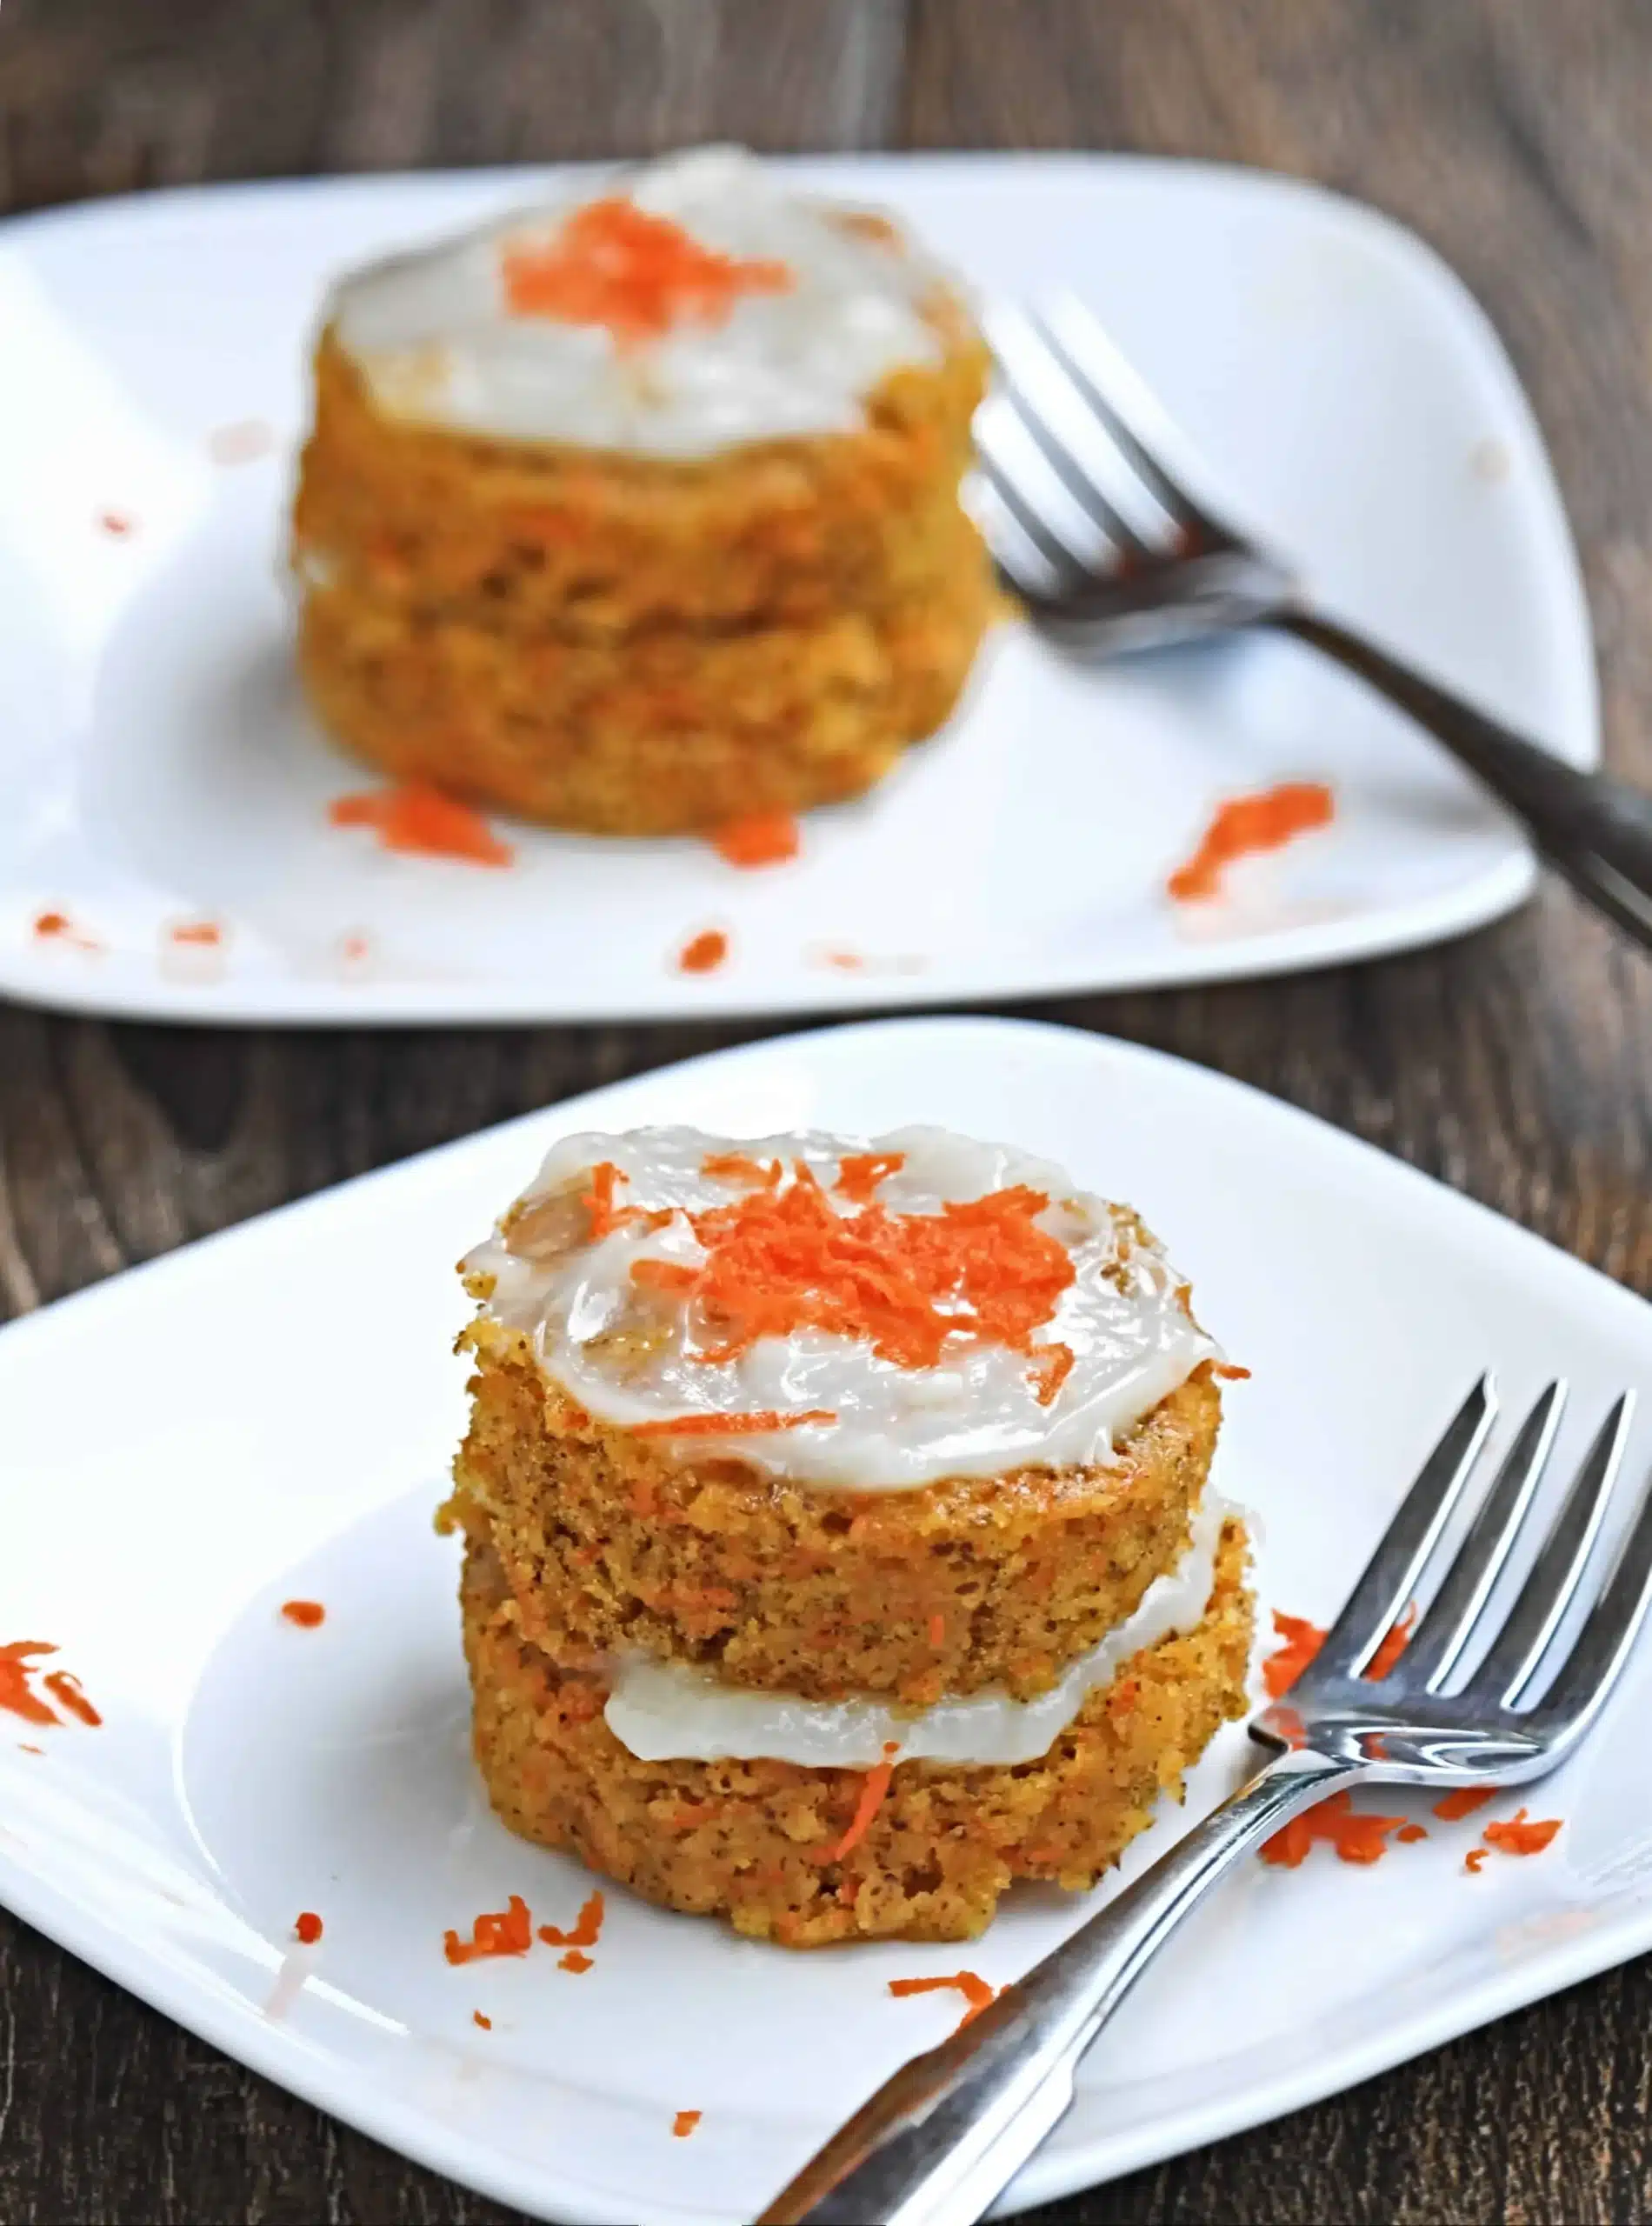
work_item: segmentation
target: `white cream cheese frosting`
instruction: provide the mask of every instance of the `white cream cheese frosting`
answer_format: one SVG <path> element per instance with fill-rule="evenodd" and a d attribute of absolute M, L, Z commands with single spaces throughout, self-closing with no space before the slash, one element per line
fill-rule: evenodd
<path fill-rule="evenodd" d="M 1189 1546 L 1175 1570 L 1155 1580 L 1131 1616 L 1068 1665 L 1056 1685 L 1032 1700 L 1020 1701 L 998 1686 L 947 1698 L 923 1710 L 899 1709 L 869 1699 L 829 1702 L 731 1686 L 696 1667 L 635 1655 L 620 1664 L 604 1711 L 609 1728 L 631 1753 L 643 1761 L 768 1758 L 809 1768 L 871 1768 L 894 1746 L 901 1761 L 923 1759 L 969 1766 L 1013 1766 L 1042 1758 L 1095 1691 L 1110 1683 L 1122 1664 L 1140 1650 L 1195 1627 L 1205 1616 L 1214 1587 L 1216 1558 L 1224 1522 L 1238 1510 L 1208 1490 L 1194 1516 Z"/>
<path fill-rule="evenodd" d="M 679 459 L 703 457 L 738 443 L 848 430 L 863 423 L 866 395 L 898 366 L 936 362 L 942 343 L 924 311 L 944 277 L 889 227 L 865 221 L 792 185 L 743 150 L 707 147 L 607 177 L 593 188 L 356 270 L 334 286 L 325 312 L 340 344 L 365 377 L 376 404 L 389 414 L 480 434 Z M 715 315 L 684 314 L 640 343 L 595 323 L 513 308 L 511 259 L 553 250 L 569 217 L 595 200 L 615 195 L 678 227 L 711 253 L 785 269 L 784 283 L 740 293 Z"/>
<path fill-rule="evenodd" d="M 649 1432 L 669 1456 L 729 1456 L 803 1485 L 861 1491 L 913 1489 L 947 1476 L 995 1476 L 1017 1467 L 1105 1463 L 1121 1437 L 1218 1350 L 1188 1314 L 1181 1277 L 1129 1213 L 1076 1188 L 1058 1165 L 927 1126 L 863 1141 L 807 1131 L 736 1141 L 683 1127 L 571 1136 L 557 1143 L 505 1222 L 463 1264 L 486 1283 L 485 1312 L 529 1337 L 545 1375 L 599 1421 Z M 738 1344 L 724 1323 L 708 1322 L 693 1286 L 712 1256 L 695 1223 L 760 1190 L 755 1170 L 771 1168 L 777 1198 L 796 1183 L 819 1185 L 819 1202 L 850 1225 L 864 1212 L 899 1223 L 1014 1192 L 1065 1282 L 1020 1347 L 983 1334 L 964 1296 L 942 1290 L 936 1303 L 943 1336 L 933 1365 L 907 1365 L 879 1350 L 873 1337 L 807 1324 Z M 592 1187 L 602 1167 L 616 1210 L 593 1242 Z M 843 1190 L 845 1162 L 869 1153 L 891 1171 Z M 1049 1356 L 1070 1355 L 1052 1395 Z M 657 1289 L 661 1270 L 683 1289 L 680 1297 Z"/>

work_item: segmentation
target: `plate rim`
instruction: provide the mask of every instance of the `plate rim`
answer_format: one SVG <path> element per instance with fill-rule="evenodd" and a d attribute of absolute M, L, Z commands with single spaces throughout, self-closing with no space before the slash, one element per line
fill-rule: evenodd
<path fill-rule="evenodd" d="M 0 1364 L 25 1356 L 33 1339 L 75 1334 L 89 1312 L 130 1303 L 160 1277 L 195 1272 L 193 1255 L 250 1239 L 297 1215 L 344 1211 L 366 1186 L 398 1181 L 554 1123 L 576 1120 L 617 1090 L 672 1076 L 798 1056 L 803 1037 L 826 1039 L 803 1055 L 833 1058 L 832 1040 L 853 1046 L 882 1037 L 977 1039 L 983 1057 L 1002 1050 L 1005 1037 L 1045 1045 L 1057 1058 L 1078 1053 L 1118 1076 L 1151 1070 L 1223 1105 L 1236 1094 L 1291 1134 L 1316 1133 L 1319 1150 L 1446 1216 L 1448 1224 L 1494 1240 L 1565 1285 L 1652 1330 L 1652 1310 L 1636 1293 L 1529 1229 L 1359 1136 L 1256 1086 L 1170 1052 L 1036 1017 L 939 1015 L 887 1017 L 806 1030 L 699 1054 L 607 1083 L 365 1172 L 167 1252 L 0 1326 Z M 318 2069 L 314 2047 L 259 2017 L 248 2002 L 218 2002 L 194 1974 L 182 1976 L 98 1910 L 18 1867 L 0 1840 L 0 1903 L 138 1998 L 263 2076 L 418 2163 L 538 2217 L 570 2211 L 596 2226 L 629 2226 L 636 2212 L 559 2169 L 554 2180 L 401 2102 L 391 2087 L 333 2055 Z M 1556 1940 L 1504 1971 L 1413 2013 L 1377 2036 L 1244 2089 L 1230 2089 L 1133 2132 L 1106 2132 L 1035 2157 L 1011 2190 L 1016 2211 L 1088 2189 L 1314 2103 L 1652 1948 L 1652 1895 L 1641 1895 L 1581 1937 Z M 652 2204 L 649 2226 L 727 2226 L 725 2214 Z"/>
<path fill-rule="evenodd" d="M 492 975 L 474 983 L 344 982 L 290 974 L 260 983 L 230 971 L 221 982 L 173 980 L 151 970 L 139 982 L 100 982 L 97 956 L 0 944 L 0 994 L 36 1008 L 129 1019 L 230 1027 L 584 1026 L 889 1012 L 1115 994 L 1158 987 L 1260 979 L 1369 961 L 1449 941 L 1505 917 L 1530 896 L 1539 878 L 1536 859 L 1523 838 L 1515 852 L 1428 899 L 1399 902 L 1344 923 L 1316 923 L 1198 946 L 1193 966 L 1174 944 L 1101 974 L 1095 956 L 1080 952 L 1069 963 L 1003 970 L 966 960 L 956 979 L 920 974 L 877 981 L 822 975 L 800 1004 L 713 976 L 689 988 L 663 969 L 658 981 L 585 1008 L 548 1003 L 534 979 Z M 1562 738 L 1559 755 L 1588 768 L 1602 762 L 1600 679 L 1580 556 L 1543 430 L 1500 332 L 1462 277 L 1424 237 L 1384 211 L 1319 183 L 1279 172 L 1182 157 L 1082 150 L 872 150 L 773 157 L 781 167 L 841 177 L 893 171 L 1028 180 L 1132 176 L 1174 193 L 1207 189 L 1252 203 L 1328 211 L 1340 227 L 1379 248 L 1396 281 L 1424 290 L 1432 323 L 1452 322 L 1496 382 L 1509 427 L 1519 439 L 1531 499 L 1545 517 L 1538 539 L 1550 577 L 1544 596 L 1569 647 L 1561 653 L 1577 731 Z M 614 167 L 600 160 L 246 180 L 165 187 L 0 218 L 0 251 L 76 228 L 137 230 L 199 210 L 223 212 L 338 197 L 386 198 L 418 188 L 489 190 Z"/>

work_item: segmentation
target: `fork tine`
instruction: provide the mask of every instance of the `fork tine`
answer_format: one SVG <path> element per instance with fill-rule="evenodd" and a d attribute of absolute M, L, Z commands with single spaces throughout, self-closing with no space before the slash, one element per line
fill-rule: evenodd
<path fill-rule="evenodd" d="M 1407 1683 L 1437 1690 L 1458 1660 L 1515 1543 L 1548 1462 L 1568 1391 L 1563 1379 L 1551 1383 L 1530 1409 L 1436 1596 L 1410 1638 L 1402 1658 Z"/>
<path fill-rule="evenodd" d="M 1540 1709 L 1575 1739 L 1589 1724 L 1604 1703 L 1626 1663 L 1652 1605 L 1652 1477 L 1650 1474 L 1642 1488 L 1641 1503 L 1609 1576 Z"/>
<path fill-rule="evenodd" d="M 983 325 L 1008 400 L 1011 402 L 1055 469 L 1118 544 L 1140 555 L 1173 542 L 1181 526 L 1180 515 L 1163 503 L 1127 452 L 1122 451 L 1108 424 L 1034 317 L 1012 303 L 989 306 Z"/>
<path fill-rule="evenodd" d="M 1307 1676 L 1354 1675 L 1363 1665 L 1402 1612 L 1480 1453 L 1495 1411 L 1495 1395 L 1489 1373 L 1480 1377 L 1432 1450 L 1331 1628 Z"/>
<path fill-rule="evenodd" d="M 1513 1707 L 1531 1683 L 1558 1626 L 1575 1595 L 1601 1526 L 1627 1440 L 1634 1397 L 1627 1391 L 1614 1404 L 1597 1434 L 1506 1623 L 1464 1688 L 1465 1697 L 1498 1706 Z"/>
<path fill-rule="evenodd" d="M 1206 474 L 1184 437 L 1092 312 L 1076 296 L 1062 295 L 1044 312 L 1041 324 L 1047 343 L 1127 457 L 1168 511 L 1218 542 L 1232 542 L 1234 535 L 1195 490 Z"/>
<path fill-rule="evenodd" d="M 987 406 L 978 414 L 974 443 L 977 471 L 1002 511 L 1011 521 L 1018 536 L 1034 552 L 1040 566 L 1057 581 L 1061 591 L 1070 591 L 1087 576 L 1082 557 L 1069 546 L 1031 497 L 1024 470 L 1017 470 L 1014 458 L 1004 455 L 1006 421 Z M 1018 583 L 1020 573 L 1007 563 L 1004 568 Z"/>

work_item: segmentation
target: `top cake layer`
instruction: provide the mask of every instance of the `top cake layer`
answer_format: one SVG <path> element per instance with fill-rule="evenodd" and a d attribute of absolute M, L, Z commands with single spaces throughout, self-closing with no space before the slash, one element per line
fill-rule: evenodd
<path fill-rule="evenodd" d="M 809 1131 L 737 1141 L 680 1127 L 564 1138 L 496 1233 L 463 1263 L 488 1315 L 530 1337 L 545 1375 L 595 1418 L 658 1441 L 666 1454 L 734 1455 L 765 1472 L 829 1490 L 913 1489 L 941 1479 L 1105 1463 L 1119 1440 L 1216 1352 L 1188 1312 L 1185 1285 L 1131 1212 L 1077 1190 L 1057 1165 L 927 1127 L 863 1141 Z"/>
<path fill-rule="evenodd" d="M 327 310 L 336 340 L 364 375 L 376 405 L 390 415 L 493 437 L 688 460 L 740 444 L 854 430 L 863 422 L 865 397 L 896 368 L 937 362 L 944 343 L 926 310 L 946 284 L 938 268 L 914 251 L 888 220 L 796 190 L 743 150 L 712 147 L 640 167 L 604 181 L 602 190 L 516 213 L 456 237 L 358 270 L 336 286 Z"/>

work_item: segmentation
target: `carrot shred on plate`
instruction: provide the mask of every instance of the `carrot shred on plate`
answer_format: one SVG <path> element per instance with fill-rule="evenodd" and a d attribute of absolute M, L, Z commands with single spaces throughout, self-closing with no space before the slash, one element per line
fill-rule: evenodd
<path fill-rule="evenodd" d="M 756 869 L 789 861 L 798 854 L 801 838 L 797 823 L 789 813 L 776 811 L 749 814 L 726 823 L 716 830 L 711 838 L 714 849 L 725 862 L 741 869 Z"/>
<path fill-rule="evenodd" d="M 907 1162 L 905 1153 L 879 1153 L 848 1154 L 841 1160 L 835 1190 L 853 1203 L 863 1206 L 871 1203 L 876 1190 L 884 1180 L 902 1170 Z"/>
<path fill-rule="evenodd" d="M 1465 1856 L 1464 1868 L 1469 1873 L 1476 1875 L 1480 1872 L 1488 1856 L 1489 1850 L 1484 1845 L 1475 1845 Z"/>
<path fill-rule="evenodd" d="M 672 2126 L 673 2136 L 678 2138 L 687 2138 L 691 2135 L 701 2122 L 703 2113 L 698 2109 L 680 2109 L 675 2115 Z"/>
<path fill-rule="evenodd" d="M 1407 1819 L 1353 1811 L 1349 1793 L 1342 1790 L 1294 1818 L 1262 1846 L 1262 1860 L 1280 1867 L 1296 1868 L 1304 1860 L 1316 1840 L 1329 1843 L 1342 1861 L 1365 1866 L 1375 1863 L 1387 1852 L 1387 1835 L 1403 1827 Z"/>
<path fill-rule="evenodd" d="M 506 242 L 500 262 L 506 305 L 511 315 L 603 327 L 623 348 L 659 338 L 682 323 L 721 324 L 743 295 L 789 291 L 796 282 L 789 264 L 776 258 L 736 257 L 709 248 L 674 219 L 646 210 L 623 196 L 605 196 L 575 210 L 545 243 Z"/>
<path fill-rule="evenodd" d="M 1426 1828 L 1418 1823 L 1409 1822 L 1402 1826 L 1395 1836 L 1397 1842 L 1409 1844 L 1422 1841 L 1429 1836 Z"/>
<path fill-rule="evenodd" d="M 29 1681 L 38 1673 L 30 1657 L 54 1654 L 58 1650 L 55 1645 L 45 1642 L 21 1641 L 0 1646 L 0 1707 L 30 1723 L 42 1726 L 60 1724 L 62 1718 L 32 1690 Z"/>
<path fill-rule="evenodd" d="M 1285 1693 L 1316 1656 L 1327 1635 L 1327 1627 L 1318 1627 L 1307 1620 L 1275 1610 L 1272 1616 L 1274 1630 L 1281 1643 L 1262 1665 L 1262 1682 L 1269 1696 L 1277 1700 Z"/>
<path fill-rule="evenodd" d="M 492 2019 L 479 2009 L 473 2009 L 472 2021 L 479 2029 L 489 2031 L 492 2030 Z"/>
<path fill-rule="evenodd" d="M 60 1704 L 85 1725 L 95 1728 L 102 1725 L 103 1720 L 100 1713 L 85 1696 L 77 1677 L 67 1670 L 58 1670 L 47 1674 L 42 1680 L 43 1686 Z"/>
<path fill-rule="evenodd" d="M 729 956 L 729 938 L 724 931 L 718 930 L 705 930 L 692 936 L 683 948 L 677 960 L 678 970 L 690 975 L 714 971 L 723 964 Z"/>
<path fill-rule="evenodd" d="M 1553 1841 L 1562 1828 L 1562 1819 L 1528 1821 L 1528 1809 L 1522 1805 L 1510 1820 L 1488 1822 L 1482 1835 L 1487 1843 L 1502 1852 L 1522 1856 L 1542 1852 Z"/>
<path fill-rule="evenodd" d="M 444 1932 L 444 1954 L 449 1963 L 457 1965 L 488 1957 L 526 1955 L 532 1943 L 532 1925 L 529 1907 L 521 1896 L 512 1894 L 504 1911 L 480 1914 L 473 1920 L 472 1938 L 467 1943 L 453 1929 Z"/>
<path fill-rule="evenodd" d="M 1335 812 L 1333 792 L 1323 783 L 1283 783 L 1269 790 L 1229 799 L 1218 806 L 1192 856 L 1168 877 L 1168 892 L 1177 901 L 1202 901 L 1220 895 L 1224 871 L 1242 856 L 1279 849 L 1297 836 L 1330 824 Z"/>
<path fill-rule="evenodd" d="M 210 919 L 202 919 L 176 923 L 168 931 L 170 939 L 175 944 L 208 948 L 220 948 L 224 941 L 224 930 L 219 923 Z"/>
<path fill-rule="evenodd" d="M 594 1946 L 599 1938 L 605 1914 L 604 1895 L 598 1889 L 591 1894 L 580 1908 L 574 1927 L 566 1929 L 545 1923 L 539 1928 L 538 1937 L 547 1944 L 576 1949 Z"/>
<path fill-rule="evenodd" d="M 841 1861 L 864 1839 L 889 1790 L 899 1745 L 894 1743 L 884 1743 L 882 1759 L 866 1772 L 854 1816 L 843 1837 L 829 1848 L 817 1855 L 816 1859 L 823 1864 Z"/>
<path fill-rule="evenodd" d="M 996 1990 L 976 1974 L 968 1969 L 949 1976 L 889 1980 L 888 1991 L 895 1997 L 905 1997 L 954 1989 L 963 1994 L 968 2005 L 956 2029 L 962 2030 L 996 1998 Z"/>
<path fill-rule="evenodd" d="M 294 1930 L 296 1937 L 303 1945 L 312 1945 L 323 1939 L 323 1923 L 320 1916 L 314 1912 L 306 1910 L 300 1913 L 295 1921 Z"/>
<path fill-rule="evenodd" d="M 1462 1819 L 1495 1798 L 1497 1789 L 1494 1788 L 1460 1788 L 1449 1792 L 1433 1805 L 1432 1814 L 1443 1821 L 1455 1822 Z"/>
<path fill-rule="evenodd" d="M 383 848 L 395 852 L 449 858 L 496 868 L 512 863 L 514 851 L 493 834 L 483 816 L 472 807 L 426 783 L 410 782 L 381 790 L 350 794 L 334 798 L 328 808 L 330 823 L 338 827 L 366 826 L 376 831 Z"/>
<path fill-rule="evenodd" d="M 284 1602 L 280 1611 L 283 1617 L 297 1627 L 307 1630 L 317 1628 L 325 1621 L 326 1610 L 323 1603 L 312 1600 L 296 1598 Z"/>
<path fill-rule="evenodd" d="M 38 912 L 32 923 L 32 932 L 37 939 L 47 942 L 60 942 L 78 950 L 96 952 L 103 948 L 97 939 L 79 930 L 70 916 L 60 910 L 50 909 Z"/>
<path fill-rule="evenodd" d="M 583 1974 L 593 1968 L 593 1959 L 577 1949 L 570 1949 L 558 1959 L 558 1968 L 576 1975 Z"/>

